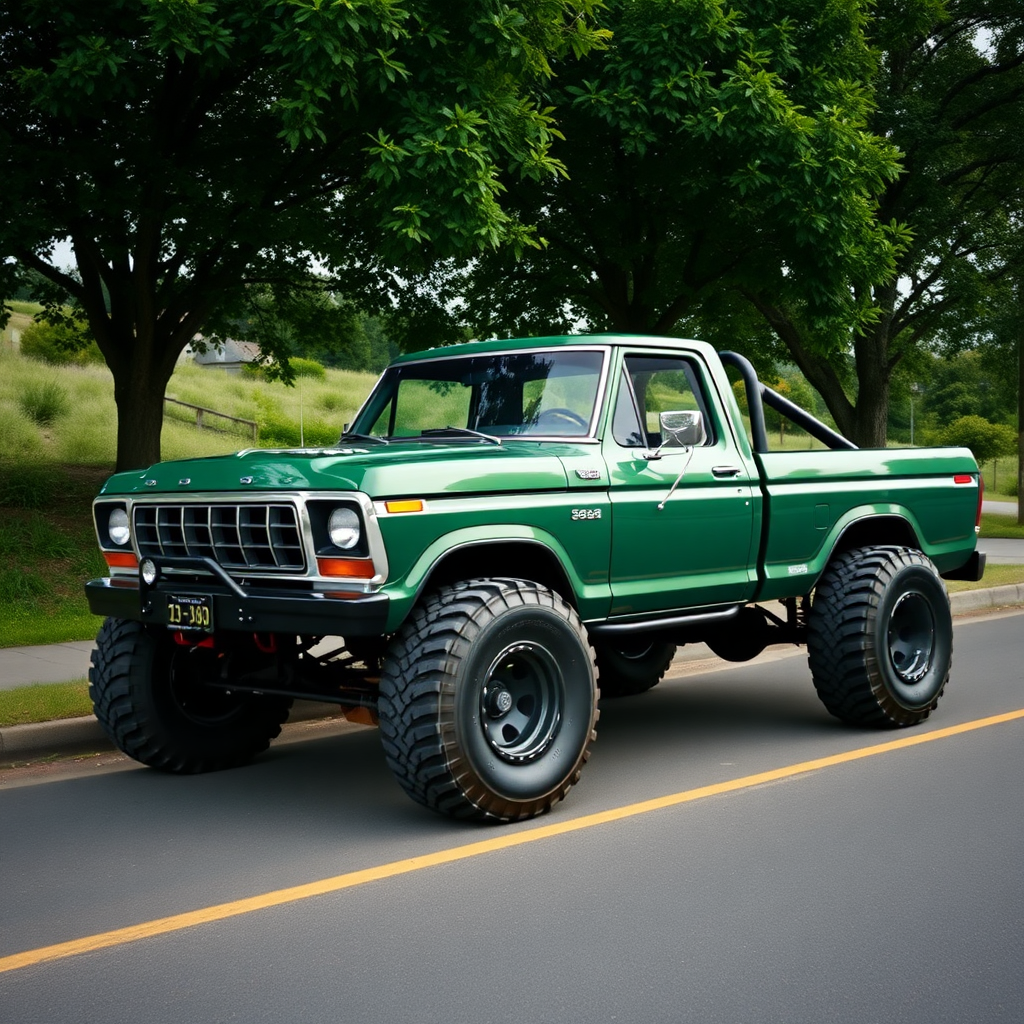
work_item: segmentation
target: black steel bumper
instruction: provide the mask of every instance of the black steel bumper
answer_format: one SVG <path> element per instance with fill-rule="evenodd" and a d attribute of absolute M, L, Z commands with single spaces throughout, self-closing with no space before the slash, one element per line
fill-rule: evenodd
<path fill-rule="evenodd" d="M 169 596 L 204 596 L 210 599 L 213 617 L 213 631 L 230 631 L 306 635 L 379 636 L 384 634 L 389 608 L 389 597 L 383 594 L 332 596 L 313 592 L 296 593 L 269 589 L 230 587 L 211 581 L 160 579 L 152 587 L 132 578 L 103 578 L 86 582 L 85 589 L 90 609 L 94 614 L 127 619 L 173 628 L 169 620 L 168 601 Z"/>
<path fill-rule="evenodd" d="M 967 562 L 956 569 L 941 574 L 943 579 L 976 582 L 983 578 L 986 562 L 986 553 L 975 550 Z"/>

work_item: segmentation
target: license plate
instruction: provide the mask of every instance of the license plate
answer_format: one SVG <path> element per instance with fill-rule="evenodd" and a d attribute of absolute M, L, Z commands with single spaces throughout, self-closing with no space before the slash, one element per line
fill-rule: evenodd
<path fill-rule="evenodd" d="M 177 629 L 200 630 L 208 632 L 213 632 L 213 619 L 211 599 L 207 596 L 169 595 L 167 599 L 168 625 L 172 628 Z"/>

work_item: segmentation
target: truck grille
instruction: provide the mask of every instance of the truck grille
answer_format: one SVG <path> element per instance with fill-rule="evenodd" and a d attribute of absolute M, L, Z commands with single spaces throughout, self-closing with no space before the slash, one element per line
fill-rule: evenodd
<path fill-rule="evenodd" d="M 294 506 L 287 504 L 189 504 L 171 505 L 137 505 L 134 510 L 135 532 L 140 556 L 206 556 L 228 570 L 300 572 L 305 570 L 305 559 Z"/>

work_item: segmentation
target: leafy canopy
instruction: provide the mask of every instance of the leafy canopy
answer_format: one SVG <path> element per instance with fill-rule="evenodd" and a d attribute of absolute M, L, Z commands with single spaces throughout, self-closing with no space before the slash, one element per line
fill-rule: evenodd
<path fill-rule="evenodd" d="M 273 282 L 279 291 L 317 266 L 364 263 L 383 251 L 400 260 L 428 248 L 432 257 L 478 251 L 503 243 L 518 249 L 533 244 L 531 229 L 504 209 L 500 198 L 510 179 L 548 177 L 560 169 L 550 150 L 556 134 L 550 113 L 532 98 L 556 58 L 584 52 L 603 38 L 590 18 L 596 0 L 229 0 L 24 0 L 0 7 L 0 170 L 7 216 L 0 223 L 0 298 L 17 287 L 14 259 L 64 290 L 81 309 L 115 379 L 119 416 L 119 466 L 144 465 L 159 456 L 160 399 L 178 353 L 213 318 L 242 320 L 248 284 Z M 53 244 L 70 237 L 77 268 L 66 274 L 53 264 Z"/>

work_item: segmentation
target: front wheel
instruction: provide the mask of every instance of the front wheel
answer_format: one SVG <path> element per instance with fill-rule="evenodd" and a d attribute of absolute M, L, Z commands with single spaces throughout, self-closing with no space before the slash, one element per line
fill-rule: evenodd
<path fill-rule="evenodd" d="M 217 770 L 245 764 L 268 747 L 270 740 L 278 735 L 292 705 L 288 698 L 231 692 L 208 684 L 218 679 L 218 656 L 213 650 L 176 645 L 169 631 L 152 630 L 135 621 L 107 618 L 100 630 L 91 657 L 89 692 L 97 719 L 116 746 L 134 759 L 161 770 L 184 774 Z"/>
<path fill-rule="evenodd" d="M 598 715 L 594 655 L 577 615 L 563 599 L 545 587 L 521 580 L 498 578 L 466 582 L 443 588 L 423 600 L 394 639 L 380 681 L 379 718 L 387 763 L 408 795 L 425 806 L 458 818 L 506 822 L 529 818 L 549 810 L 579 778 L 594 738 Z"/>
<path fill-rule="evenodd" d="M 902 546 L 854 549 L 837 557 L 823 575 L 816 588 L 808 622 L 808 659 L 817 693 L 831 714 L 851 724 L 881 727 L 910 726 L 924 720 L 936 706 L 949 678 L 952 650 L 952 621 L 947 591 L 933 563 L 922 552 Z"/>

